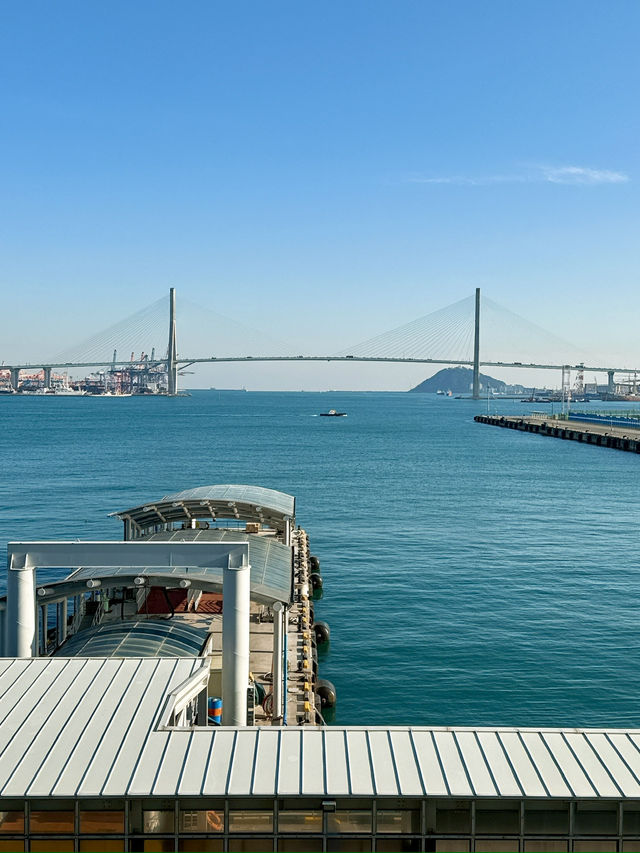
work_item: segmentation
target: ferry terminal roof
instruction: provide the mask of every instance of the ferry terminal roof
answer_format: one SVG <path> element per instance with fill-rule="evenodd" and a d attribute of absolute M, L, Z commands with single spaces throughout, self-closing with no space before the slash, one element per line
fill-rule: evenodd
<path fill-rule="evenodd" d="M 149 577 L 149 583 L 177 587 L 181 580 L 188 580 L 194 587 L 222 592 L 223 572 L 229 556 L 243 549 L 247 550 L 251 567 L 250 578 L 252 600 L 268 604 L 278 601 L 290 602 L 292 592 L 292 549 L 271 536 L 263 536 L 232 529 L 187 530 L 165 531 L 128 542 L 94 542 L 72 541 L 9 543 L 9 552 L 16 550 L 29 555 L 32 566 L 45 567 L 80 566 L 65 578 L 55 581 L 47 581 L 42 584 L 49 594 L 47 600 L 54 601 L 56 595 L 70 595 L 74 589 L 85 589 L 88 581 L 99 580 L 106 586 L 131 586 L 137 576 Z M 144 554 L 149 563 L 143 563 L 141 558 L 132 563 L 131 554 Z"/>
<path fill-rule="evenodd" d="M 201 660 L 56 658 L 0 659 L 0 793 L 1 797 L 276 796 L 386 796 L 455 798 L 640 799 L 640 730 L 405 727 L 172 728 L 164 725 L 169 695 L 190 680 L 201 682 L 207 671 Z"/>
<path fill-rule="evenodd" d="M 70 636 L 59 651 L 62 657 L 105 658 L 133 658 L 162 656 L 171 657 L 198 657 L 207 639 L 209 631 L 205 625 L 196 625 L 183 621 L 163 619 L 137 619 L 125 621 L 104 622 Z"/>
<path fill-rule="evenodd" d="M 275 527 L 282 524 L 285 518 L 295 519 L 295 497 L 279 491 L 251 485 L 239 485 L 226 484 L 196 487 L 165 496 L 159 501 L 149 501 L 139 506 L 111 514 L 124 520 L 129 518 L 142 527 L 163 521 L 172 521 L 189 518 L 191 513 L 196 517 L 204 517 L 207 513 L 218 518 L 235 518 L 242 521 L 256 521 Z"/>

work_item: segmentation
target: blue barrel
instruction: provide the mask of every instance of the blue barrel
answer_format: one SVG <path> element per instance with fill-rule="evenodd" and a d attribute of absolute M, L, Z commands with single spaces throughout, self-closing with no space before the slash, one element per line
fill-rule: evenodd
<path fill-rule="evenodd" d="M 222 699 L 218 697 L 208 697 L 208 723 L 214 725 L 221 725 L 222 717 Z"/>

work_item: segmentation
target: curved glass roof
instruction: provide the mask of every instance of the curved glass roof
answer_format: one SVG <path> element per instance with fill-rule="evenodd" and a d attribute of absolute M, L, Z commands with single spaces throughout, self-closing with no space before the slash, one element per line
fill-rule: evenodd
<path fill-rule="evenodd" d="M 154 619 L 152 620 L 122 621 L 118 620 L 102 623 L 94 627 L 83 630 L 69 638 L 58 651 L 59 656 L 66 657 L 113 658 L 167 657 L 198 657 L 208 636 L 208 628 L 170 619 Z"/>
<path fill-rule="evenodd" d="M 240 559 L 239 552 L 247 552 L 250 565 L 250 593 L 253 601 L 269 604 L 278 601 L 287 602 L 291 600 L 293 576 L 293 551 L 272 535 L 263 536 L 232 529 L 189 529 L 162 531 L 127 543 L 48 543 L 49 552 L 28 551 L 36 566 L 81 565 L 64 579 L 44 583 L 42 587 L 49 591 L 49 601 L 54 600 L 55 593 L 71 595 L 74 589 L 86 590 L 88 581 L 100 580 L 104 586 L 133 586 L 137 576 L 147 576 L 153 584 L 177 587 L 181 580 L 188 580 L 196 588 L 217 592 L 223 592 L 224 568 L 231 559 Z M 60 558 L 54 555 L 60 548 L 67 548 Z M 130 557 L 143 554 L 145 558 L 132 561 Z M 157 548 L 158 554 L 149 553 Z"/>
<path fill-rule="evenodd" d="M 250 485 L 212 485 L 189 489 L 164 497 L 163 501 L 196 500 L 221 500 L 253 504 L 280 513 L 284 516 L 292 517 L 295 512 L 295 498 L 285 493 L 267 488 Z"/>
<path fill-rule="evenodd" d="M 295 497 L 275 490 L 249 485 L 226 485 L 201 486 L 165 496 L 159 501 L 151 501 L 139 506 L 112 514 L 122 519 L 130 519 L 143 528 L 159 523 L 196 518 L 207 518 L 215 520 L 220 518 L 259 522 L 274 527 L 282 526 L 285 518 L 295 519 Z"/>

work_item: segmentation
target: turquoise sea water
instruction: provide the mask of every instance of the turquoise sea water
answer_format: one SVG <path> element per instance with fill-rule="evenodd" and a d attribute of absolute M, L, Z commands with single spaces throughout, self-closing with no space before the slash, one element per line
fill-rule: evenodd
<path fill-rule="evenodd" d="M 0 486 L 0 557 L 5 564 L 7 540 L 50 538 L 120 538 L 122 525 L 107 514 L 187 487 L 217 483 L 254 483 L 295 494 L 299 522 L 310 533 L 312 550 L 321 561 L 326 592 L 315 613 L 331 625 L 331 648 L 321 659 L 321 674 L 335 683 L 338 693 L 337 723 L 586 726 L 640 726 L 640 539 L 638 527 L 640 456 L 475 424 L 472 417 L 488 404 L 424 395 L 393 393 L 268 393 L 200 391 L 184 398 L 0 398 L 2 433 L 2 476 Z M 491 411 L 527 412 L 532 406 L 508 401 L 491 403 Z M 328 419 L 317 416 L 330 408 L 348 411 L 348 418 Z"/>

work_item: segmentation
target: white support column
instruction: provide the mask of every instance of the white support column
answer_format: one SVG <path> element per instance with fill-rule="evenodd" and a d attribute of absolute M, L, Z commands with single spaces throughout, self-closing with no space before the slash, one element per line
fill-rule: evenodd
<path fill-rule="evenodd" d="M 284 522 L 285 522 L 284 531 L 284 544 L 290 547 L 291 543 L 291 533 L 292 521 L 290 517 L 285 517 Z"/>
<path fill-rule="evenodd" d="M 6 650 L 7 656 L 27 658 L 36 656 L 37 621 L 35 568 L 27 565 L 13 567 L 10 563 L 8 572 L 7 585 L 7 639 Z"/>
<path fill-rule="evenodd" d="M 289 616 L 289 607 L 285 607 L 283 614 L 283 725 L 287 726 L 288 706 L 288 659 L 289 655 L 288 644 Z"/>
<path fill-rule="evenodd" d="M 226 567 L 223 571 L 223 620 L 222 643 L 223 648 L 222 677 L 223 723 L 232 726 L 247 726 L 247 692 L 249 681 L 250 590 L 250 567 L 245 555 L 239 567 Z"/>
<path fill-rule="evenodd" d="M 272 665 L 273 675 L 273 714 L 274 722 L 281 721 L 283 714 L 283 692 L 284 688 L 283 679 L 284 630 L 284 605 L 280 602 L 276 602 L 271 606 L 274 613 L 273 634 L 273 661 Z"/>
<path fill-rule="evenodd" d="M 67 634 L 67 600 L 66 598 L 62 601 L 58 602 L 57 607 L 57 645 L 60 646 L 66 640 Z"/>

